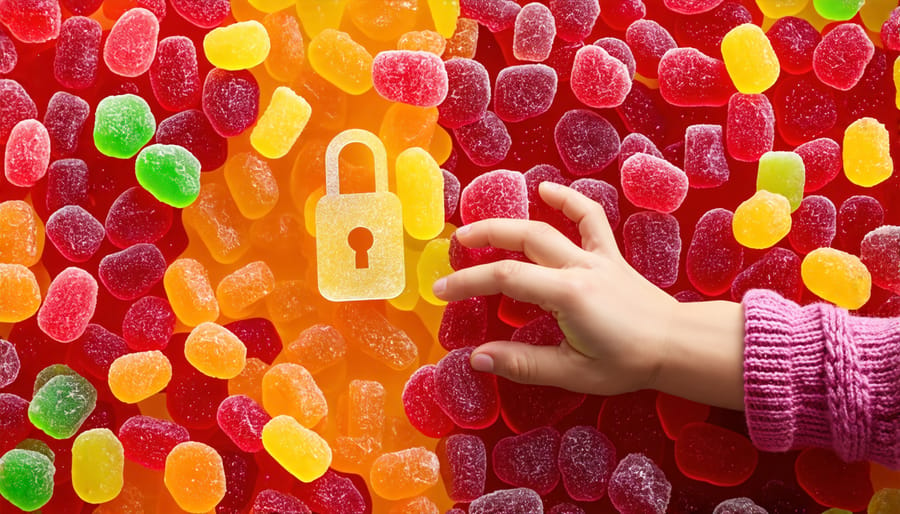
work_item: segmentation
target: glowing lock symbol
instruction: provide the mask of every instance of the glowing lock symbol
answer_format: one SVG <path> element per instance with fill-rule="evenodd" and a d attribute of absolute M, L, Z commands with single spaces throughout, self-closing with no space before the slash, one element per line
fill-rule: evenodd
<path fill-rule="evenodd" d="M 327 148 L 325 157 L 326 173 L 326 194 L 317 202 L 315 216 L 318 289 L 324 298 L 333 301 L 345 301 L 395 298 L 405 289 L 404 247 L 401 204 L 399 197 L 389 191 L 387 157 L 384 145 L 373 133 L 360 129 L 348 129 L 335 136 Z M 375 185 L 375 191 L 366 193 L 340 194 L 339 157 L 343 148 L 350 143 L 360 143 L 367 146 L 373 153 Z"/>

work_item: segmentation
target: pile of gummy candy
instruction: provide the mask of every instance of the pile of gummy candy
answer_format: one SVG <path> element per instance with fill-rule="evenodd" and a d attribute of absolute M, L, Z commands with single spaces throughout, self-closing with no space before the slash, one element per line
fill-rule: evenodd
<path fill-rule="evenodd" d="M 502 250 L 463 248 L 452 236 L 456 226 L 492 216 L 544 220 L 577 241 L 574 225 L 535 196 L 542 180 L 568 184 L 602 204 L 628 262 L 651 281 L 681 300 L 739 299 L 750 288 L 770 288 L 797 302 L 828 301 L 869 316 L 900 316 L 900 198 L 891 154 L 897 155 L 900 8 L 890 0 L 170 0 L 0 0 L 0 142 L 4 155 L 0 189 L 0 512 L 191 513 L 692 513 L 900 513 L 900 473 L 866 462 L 846 463 L 822 448 L 769 455 L 752 447 L 740 412 L 715 409 L 649 390 L 607 398 L 515 383 L 471 370 L 468 358 L 474 346 L 495 339 L 554 345 L 564 338 L 553 317 L 533 305 L 498 295 L 445 304 L 431 293 L 432 282 L 455 269 L 523 255 Z"/>

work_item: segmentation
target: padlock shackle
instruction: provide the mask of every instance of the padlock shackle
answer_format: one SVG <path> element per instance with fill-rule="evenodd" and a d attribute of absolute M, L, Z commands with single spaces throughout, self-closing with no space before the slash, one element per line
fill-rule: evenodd
<path fill-rule="evenodd" d="M 326 149 L 325 162 L 326 196 L 340 196 L 339 156 L 346 145 L 353 143 L 360 143 L 366 146 L 372 151 L 374 166 L 375 192 L 388 192 L 389 187 L 388 180 L 387 153 L 383 143 L 376 135 L 369 131 L 362 129 L 347 129 L 336 135 L 331 141 Z"/>

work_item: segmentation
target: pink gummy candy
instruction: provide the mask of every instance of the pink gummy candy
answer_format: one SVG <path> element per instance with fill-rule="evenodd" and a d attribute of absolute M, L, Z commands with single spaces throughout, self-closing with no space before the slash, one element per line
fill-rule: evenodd
<path fill-rule="evenodd" d="M 170 36 L 160 41 L 157 47 L 156 56 L 149 70 L 150 83 L 154 96 L 159 104 L 165 109 L 171 111 L 180 111 L 197 106 L 201 98 L 201 87 L 196 49 L 192 40 L 183 36 Z"/>
<path fill-rule="evenodd" d="M 587 106 L 597 108 L 608 108 L 617 107 L 623 103 L 631 88 L 631 76 L 627 67 L 621 60 L 609 54 L 604 48 L 594 45 L 586 45 L 577 52 L 574 60 L 570 82 L 575 97 Z"/>
<path fill-rule="evenodd" d="M 524 61 L 540 62 L 545 60 L 549 57 L 556 34 L 555 20 L 549 8 L 542 4 L 534 2 L 522 7 L 517 16 L 515 22 L 513 40 L 513 55 L 518 59 Z"/>
<path fill-rule="evenodd" d="M 485 342 L 486 338 L 488 321 L 487 310 L 487 302 L 485 297 L 476 296 L 462 300 L 450 302 L 446 306 L 442 316 L 440 328 L 438 334 L 438 340 L 442 347 L 448 351 L 471 346 L 477 346 Z"/>
<path fill-rule="evenodd" d="M 484 494 L 487 471 L 487 454 L 484 442 L 477 434 L 455 434 L 448 437 L 439 443 L 437 451 L 441 464 L 441 471 L 448 495 L 454 502 L 471 502 Z"/>
<path fill-rule="evenodd" d="M 559 452 L 558 465 L 564 486 L 571 500 L 593 502 L 605 496 L 609 479 L 617 462 L 616 449 L 610 440 L 596 428 L 589 426 L 575 426 L 566 431 L 562 436 Z"/>
<path fill-rule="evenodd" d="M 663 159 L 663 155 L 652 141 L 642 134 L 633 132 L 625 136 L 622 141 L 618 158 L 618 165 L 620 170 L 625 160 L 634 155 L 640 153 L 648 154 Z"/>
<path fill-rule="evenodd" d="M 729 169 L 725 154 L 722 125 L 690 125 L 685 132 L 685 141 L 684 170 L 688 178 L 691 187 L 700 188 L 711 188 L 724 184 L 729 178 Z"/>
<path fill-rule="evenodd" d="M 115 297 L 121 300 L 132 300 L 144 295 L 163 278 L 166 268 L 166 261 L 160 250 L 155 245 L 147 243 L 139 243 L 118 252 L 108 254 L 100 262 L 98 269 L 98 276 L 108 291 Z"/>
<path fill-rule="evenodd" d="M 786 72 L 799 75 L 809 72 L 813 67 L 813 53 L 821 40 L 821 36 L 814 26 L 804 19 L 791 16 L 787 16 L 777 20 L 766 33 L 775 52 L 782 69 Z"/>
<path fill-rule="evenodd" d="M 652 209 L 664 213 L 674 212 L 686 198 L 688 187 L 688 178 L 685 172 L 663 159 L 646 154 L 639 153 L 630 157 L 623 163 L 621 171 L 622 191 L 626 198 L 634 205 L 640 208 Z"/>
<path fill-rule="evenodd" d="M 211 171 L 219 168 L 224 165 L 228 155 L 227 140 L 216 132 L 204 113 L 196 109 L 190 109 L 170 116 L 159 123 L 155 136 L 155 142 L 161 144 L 182 146 L 201 162 L 201 171 Z"/>
<path fill-rule="evenodd" d="M 435 372 L 436 368 L 434 365 L 427 365 L 420 368 L 411 375 L 404 387 L 402 394 L 402 403 L 407 417 L 413 426 L 428 437 L 439 438 L 451 432 L 455 427 L 455 423 L 441 409 L 436 400 Z"/>
<path fill-rule="evenodd" d="M 149 70 L 156 54 L 159 29 L 159 22 L 156 16 L 149 10 L 138 7 L 127 11 L 118 19 L 107 37 L 103 51 L 103 59 L 110 71 L 124 77 L 138 77 Z"/>
<path fill-rule="evenodd" d="M 590 34 L 601 11 L 598 0 L 550 0 L 549 8 L 555 19 L 557 33 L 557 37 L 563 41 L 572 42 L 582 41 Z"/>
<path fill-rule="evenodd" d="M 441 410 L 461 428 L 480 429 L 488 427 L 496 421 L 499 415 L 499 399 L 497 387 L 497 377 L 492 374 L 475 371 L 471 366 L 469 359 L 473 348 L 466 348 L 451 351 L 438 362 L 434 371 L 435 399 Z"/>
<path fill-rule="evenodd" d="M 605 181 L 588 178 L 584 178 L 573 181 L 570 185 L 570 187 L 602 205 L 608 222 L 612 230 L 616 230 L 620 222 L 620 216 L 618 196 L 618 192 L 615 187 Z"/>
<path fill-rule="evenodd" d="M 38 115 L 36 105 L 26 91 L 19 83 L 14 80 L 8 79 L 0 79 L 0 145 L 5 145 L 10 133 L 15 125 L 23 120 L 30 119 L 36 119 Z"/>
<path fill-rule="evenodd" d="M 771 104 L 765 95 L 751 95 L 736 93 L 729 99 L 726 129 L 726 145 L 730 156 L 736 160 L 748 162 L 758 161 L 762 154 L 773 149 L 775 130 L 775 116 Z"/>
<path fill-rule="evenodd" d="M 97 79 L 99 62 L 102 31 L 100 24 L 96 20 L 80 16 L 74 16 L 65 20 L 62 25 L 56 48 L 53 67 L 53 73 L 57 82 L 66 87 L 74 89 L 85 89 L 93 86 Z"/>
<path fill-rule="evenodd" d="M 622 62 L 627 68 L 629 76 L 629 80 L 633 79 L 636 72 L 636 62 L 631 50 L 623 40 L 611 37 L 606 37 L 597 40 L 594 44 L 606 50 L 608 54 Z"/>
<path fill-rule="evenodd" d="M 555 488 L 561 478 L 557 464 L 559 453 L 561 436 L 557 429 L 545 426 L 522 434 L 501 439 L 493 446 L 491 463 L 494 474 L 502 481 L 516 487 L 526 487 L 542 495 L 548 494 Z"/>
<path fill-rule="evenodd" d="M 189 431 L 172 421 L 137 415 L 128 419 L 123 423 L 118 432 L 118 437 L 122 444 L 126 458 L 150 469 L 159 470 L 164 470 L 166 456 L 175 446 L 190 439 Z"/>
<path fill-rule="evenodd" d="M 444 181 L 443 185 L 444 197 L 444 205 L 445 221 L 449 221 L 456 213 L 458 207 L 460 194 L 460 181 L 453 173 L 442 168 L 441 170 Z"/>
<path fill-rule="evenodd" d="M 581 508 L 575 505 L 568 503 L 561 503 L 554 506 L 548 511 L 545 511 L 549 514 L 585 514 L 585 511 Z"/>
<path fill-rule="evenodd" d="M 524 488 L 498 490 L 480 497 L 471 503 L 468 510 L 469 514 L 519 514 L 544 512 L 541 496 L 532 489 Z"/>
<path fill-rule="evenodd" d="M 482 119 L 487 111 L 491 95 L 490 79 L 487 71 L 481 63 L 472 59 L 458 58 L 453 58 L 444 63 L 448 79 L 448 91 L 444 100 L 438 107 L 440 124 L 446 128 L 455 129 Z"/>
<path fill-rule="evenodd" d="M 51 144 L 49 133 L 42 123 L 34 119 L 27 119 L 19 122 L 11 130 L 5 147 L 4 169 L 5 177 L 10 184 L 21 187 L 31 187 L 46 174 L 50 162 Z"/>
<path fill-rule="evenodd" d="M 200 28 L 210 29 L 218 26 L 231 14 L 230 3 L 228 0 L 172 0 L 172 5 L 176 12 L 188 22 Z"/>
<path fill-rule="evenodd" d="M 862 27 L 855 23 L 842 23 L 835 27 L 825 35 L 816 47 L 813 54 L 813 69 L 816 76 L 823 83 L 841 91 L 846 91 L 854 87 L 862 77 L 867 65 L 874 55 L 874 45 Z"/>
<path fill-rule="evenodd" d="M 21 367 L 21 363 L 14 345 L 6 340 L 0 339 L 0 388 L 4 388 L 14 382 L 18 376 Z"/>
<path fill-rule="evenodd" d="M 881 38 L 885 48 L 892 51 L 896 51 L 900 50 L 900 7 L 896 7 L 891 12 L 887 19 L 883 23 L 881 30 Z"/>
<path fill-rule="evenodd" d="M 896 293 L 900 290 L 900 255 L 896 250 L 900 244 L 900 227 L 888 225 L 872 230 L 863 238 L 860 250 L 860 257 L 872 276 L 873 283 L 880 287 Z"/>
<path fill-rule="evenodd" d="M 136 351 L 164 350 L 173 335 L 176 321 L 175 316 L 167 300 L 153 296 L 147 296 L 139 299 L 133 303 L 125 314 L 122 325 L 122 334 L 129 348 Z"/>
<path fill-rule="evenodd" d="M 788 240 L 795 251 L 804 255 L 818 248 L 830 246 L 836 234 L 836 225 L 837 211 L 832 201 L 828 197 L 817 195 L 810 195 L 803 198 L 799 207 L 792 214 L 791 230 L 788 234 Z"/>
<path fill-rule="evenodd" d="M 694 107 L 705 106 L 718 107 L 726 104 L 734 93 L 735 89 L 728 74 L 723 61 L 708 56 L 693 48 L 674 48 L 666 52 L 660 59 L 658 70 L 660 95 L 670 104 L 683 107 Z"/>
<path fill-rule="evenodd" d="M 805 178 L 804 193 L 812 192 L 822 188 L 834 179 L 843 169 L 841 149 L 837 142 L 829 138 L 820 138 L 805 143 L 795 148 L 794 152 L 801 156 L 805 169 Z"/>
<path fill-rule="evenodd" d="M 60 254 L 68 260 L 77 263 L 84 262 L 90 259 L 99 248 L 105 236 L 104 226 L 86 210 L 78 205 L 66 205 L 53 213 L 48 219 L 46 225 L 46 235 Z"/>
<path fill-rule="evenodd" d="M 0 23 L 4 24 L 14 38 L 23 43 L 43 43 L 55 39 L 59 36 L 62 18 L 61 9 L 58 0 L 4 0 L 0 5 Z"/>
<path fill-rule="evenodd" d="M 168 232 L 172 225 L 174 216 L 172 207 L 159 201 L 151 194 L 143 188 L 135 186 L 125 190 L 118 196 L 109 209 L 105 222 L 107 236 L 112 244 L 123 249 L 138 243 L 156 243 Z"/>
<path fill-rule="evenodd" d="M 499 32 L 507 29 L 513 26 L 516 18 L 521 8 L 517 3 L 511 0 L 460 0 L 459 4 L 462 17 L 473 19 L 486 27 L 492 32 Z"/>
<path fill-rule="evenodd" d="M 800 144 L 822 135 L 831 130 L 837 121 L 838 113 L 837 104 L 834 96 L 828 87 L 808 76 L 788 78 L 781 82 L 775 87 L 773 97 L 778 130 L 783 139 L 790 144 Z"/>
<path fill-rule="evenodd" d="M 600 115 L 586 109 L 574 109 L 567 112 L 561 116 L 555 127 L 554 136 L 556 147 L 568 171 L 574 175 L 582 177 L 600 172 L 617 157 L 620 146 L 620 140 L 618 134 L 612 124 Z"/>
<path fill-rule="evenodd" d="M 528 219 L 528 200 L 526 183 L 522 173 L 506 170 L 497 170 L 480 175 L 470 182 L 461 193 L 460 202 L 460 213 L 463 224 L 468 224 L 479 220 L 491 218 L 505 218 Z"/>
<path fill-rule="evenodd" d="M 734 301 L 740 302 L 747 291 L 751 289 L 769 289 L 778 293 L 783 297 L 799 303 L 803 289 L 803 285 L 800 272 L 801 260 L 794 252 L 785 248 L 775 247 L 766 252 L 763 256 L 736 276 L 731 287 L 731 296 Z"/>
<path fill-rule="evenodd" d="M 733 212 L 717 207 L 707 212 L 698 220 L 686 255 L 685 268 L 689 282 L 703 294 L 709 296 L 717 296 L 729 290 L 731 283 L 743 266 L 744 249 L 734 238 L 732 227 Z"/>
<path fill-rule="evenodd" d="M 682 242 L 679 231 L 679 224 L 676 218 L 670 214 L 648 211 L 633 213 L 626 221 L 623 228 L 624 250 L 625 257 L 631 266 L 651 282 L 662 288 L 669 287 L 677 281 Z"/>
<path fill-rule="evenodd" d="M 505 159 L 512 144 L 512 140 L 505 124 L 495 113 L 488 110 L 481 119 L 455 129 L 454 134 L 459 145 L 468 157 L 475 165 L 485 167 L 494 166 Z"/>
<path fill-rule="evenodd" d="M 271 418 L 259 404 L 248 396 L 240 395 L 233 395 L 225 399 L 219 406 L 217 412 L 217 422 L 219 427 L 241 451 L 253 453 L 263 450 L 262 435 L 263 427 Z"/>
<path fill-rule="evenodd" d="M 838 210 L 837 221 L 837 235 L 835 247 L 855 255 L 859 255 L 861 243 L 866 234 L 884 224 L 885 213 L 881 204 L 873 197 L 866 195 L 856 195 L 848 198 L 843 202 Z"/>
<path fill-rule="evenodd" d="M 498 73 L 494 90 L 494 111 L 500 119 L 506 122 L 517 122 L 538 116 L 550 109 L 557 92 L 557 76 L 554 68 L 541 64 L 527 64 L 504 68 Z"/>
<path fill-rule="evenodd" d="M 90 107 L 88 103 L 79 97 L 60 90 L 51 97 L 43 122 L 48 132 L 51 144 L 51 156 L 55 158 L 71 156 L 75 153 L 83 126 L 90 113 Z"/>
<path fill-rule="evenodd" d="M 256 122 L 259 112 L 259 99 L 260 91 L 258 83 L 248 70 L 228 71 L 214 68 L 207 75 L 203 86 L 202 99 L 202 108 L 216 132 L 223 137 L 231 137 L 240 134 Z"/>
<path fill-rule="evenodd" d="M 676 42 L 665 28 L 653 20 L 639 19 L 631 24 L 626 31 L 625 40 L 633 52 L 637 67 L 637 72 L 646 77 L 651 78 L 657 77 L 660 60 L 668 51 L 677 47 Z"/>
<path fill-rule="evenodd" d="M 47 179 L 46 207 L 49 212 L 53 212 L 66 205 L 79 205 L 83 207 L 88 206 L 88 172 L 87 165 L 81 159 L 64 159 L 53 162 L 48 168 Z"/>
<path fill-rule="evenodd" d="M 375 90 L 384 98 L 390 101 L 399 102 L 422 107 L 431 107 L 439 105 L 448 94 L 448 74 L 440 57 L 431 52 L 402 50 L 392 50 L 378 53 L 373 60 L 372 77 Z"/>
<path fill-rule="evenodd" d="M 1 27 L 0 29 L 0 74 L 8 74 L 15 68 L 18 61 L 18 54 L 13 41 Z"/>
<path fill-rule="evenodd" d="M 723 0 L 663 0 L 663 4 L 670 10 L 677 13 L 690 15 L 707 12 L 721 4 Z"/>
<path fill-rule="evenodd" d="M 97 302 L 98 286 L 96 280 L 87 272 L 79 268 L 69 267 L 60 272 L 52 281 L 45 296 L 44 301 L 37 314 L 38 325 L 43 332 L 51 338 L 59 342 L 71 342 L 81 336 L 94 313 Z"/>
<path fill-rule="evenodd" d="M 725 35 L 736 26 L 753 22 L 753 18 L 749 10 L 738 2 L 732 1 L 726 1 L 711 10 L 700 15 L 682 16 L 677 17 L 674 28 L 675 39 L 679 42 L 681 47 L 688 47 L 695 48 L 704 54 L 721 60 L 721 43 Z"/>
<path fill-rule="evenodd" d="M 612 474 L 609 484 L 609 496 L 612 503 L 621 514 L 663 514 L 667 511 L 667 507 L 671 496 L 672 486 L 661 469 L 652 460 L 641 454 L 629 454 L 619 462 Z"/>

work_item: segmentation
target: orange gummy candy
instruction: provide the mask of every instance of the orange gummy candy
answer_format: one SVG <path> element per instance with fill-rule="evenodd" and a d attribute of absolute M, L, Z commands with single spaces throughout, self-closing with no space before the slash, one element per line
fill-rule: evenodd
<path fill-rule="evenodd" d="M 216 289 L 216 296 L 220 308 L 223 314 L 234 319 L 239 319 L 247 317 L 255 304 L 261 300 L 273 290 L 275 285 L 275 278 L 267 263 L 263 261 L 254 261 L 228 275 L 221 280 Z"/>
<path fill-rule="evenodd" d="M 247 349 L 243 342 L 232 332 L 220 325 L 210 322 L 205 322 L 194 328 L 185 341 L 184 354 L 189 363 L 202 373 L 215 378 L 230 379 L 239 375 L 245 366 Z"/>
<path fill-rule="evenodd" d="M 394 370 L 402 370 L 414 365 L 418 360 L 418 348 L 405 332 L 391 324 L 385 317 L 369 306 L 356 303 L 344 303 L 338 307 L 336 318 L 338 330 L 352 341 L 359 345 L 363 353 Z"/>
<path fill-rule="evenodd" d="M 227 188 L 215 182 L 203 183 L 197 200 L 181 212 L 184 226 L 195 231 L 214 259 L 221 264 L 230 264 L 241 258 L 249 249 L 249 221 L 242 215 Z"/>
<path fill-rule="evenodd" d="M 263 376 L 262 387 L 263 407 L 272 416 L 287 415 L 292 417 L 305 427 L 312 428 L 328 414 L 328 408 L 326 400 L 311 374 L 301 365 L 290 363 L 282 363 L 271 367 Z"/>
<path fill-rule="evenodd" d="M 164 275 L 164 285 L 167 296 L 174 313 L 181 322 L 189 326 L 195 326 L 205 322 L 215 321 L 219 315 L 219 307 L 205 267 L 199 262 L 192 259 L 183 258 L 175 261 L 169 266 Z"/>
<path fill-rule="evenodd" d="M 398 500 L 420 495 L 438 483 L 439 477 L 439 461 L 436 454 L 422 447 L 417 447 L 390 453 L 386 453 L 376 459 L 372 466 L 370 474 L 370 485 L 374 493 L 388 500 Z"/>
<path fill-rule="evenodd" d="M 347 344 L 340 332 L 331 325 L 316 324 L 301 332 L 297 338 L 286 346 L 289 360 L 303 366 L 311 373 L 315 374 L 337 363 L 347 355 Z"/>
<path fill-rule="evenodd" d="M 253 357 L 246 360 L 245 366 L 241 373 L 234 377 L 228 380 L 228 392 L 229 396 L 238 395 L 244 395 L 250 397 L 259 404 L 262 404 L 262 379 L 264 375 L 269 369 L 269 365 L 257 358 Z"/>
<path fill-rule="evenodd" d="M 28 268 L 20 264 L 6 264 L 0 263 L 0 323 L 16 323 L 29 318 L 37 312 L 41 304 L 41 295 L 39 285 L 35 276 Z"/>
<path fill-rule="evenodd" d="M 222 458 L 211 446 L 198 442 L 188 441 L 176 445 L 167 456 L 165 464 L 164 481 L 166 487 L 179 507 L 190 513 L 204 513 L 213 510 L 226 494 L 226 480 Z"/>
<path fill-rule="evenodd" d="M 40 262 L 45 240 L 44 225 L 32 206 L 22 200 L 12 200 L 0 203 L 0 263 L 11 264 L 20 264 L 26 267 L 30 267 Z"/>

